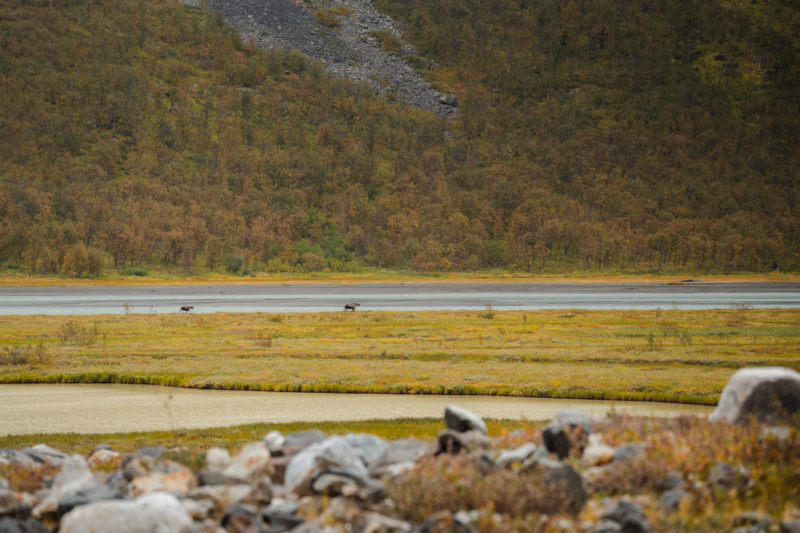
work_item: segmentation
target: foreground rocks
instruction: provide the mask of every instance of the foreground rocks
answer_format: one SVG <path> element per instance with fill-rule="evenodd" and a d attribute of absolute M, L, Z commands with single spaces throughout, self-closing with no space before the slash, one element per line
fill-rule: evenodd
<path fill-rule="evenodd" d="M 184 451 L 150 446 L 125 455 L 100 445 L 86 458 L 41 445 L 20 450 L 0 449 L 0 532 L 244 532 L 319 531 L 394 532 L 571 531 L 590 532 L 709 531 L 800 531 L 800 483 L 800 448 L 796 425 L 774 425 L 773 417 L 765 416 L 770 425 L 750 426 L 748 441 L 739 450 L 733 446 L 741 430 L 725 421 L 714 423 L 696 418 L 670 420 L 621 417 L 597 419 L 575 411 L 561 411 L 547 427 L 523 429 L 501 437 L 490 437 L 483 419 L 455 406 L 447 408 L 437 440 L 403 439 L 389 442 L 368 434 L 327 435 L 315 430 L 284 435 L 275 431 L 231 454 L 223 448 L 212 448 L 199 458 Z M 770 483 L 770 491 L 759 489 L 760 479 Z M 692 450 L 697 434 L 707 439 Z M 763 510 L 773 502 L 776 506 L 772 515 Z"/>

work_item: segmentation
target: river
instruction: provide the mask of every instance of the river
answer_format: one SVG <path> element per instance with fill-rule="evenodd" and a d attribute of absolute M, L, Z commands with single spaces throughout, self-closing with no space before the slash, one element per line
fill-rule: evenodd
<path fill-rule="evenodd" d="M 47 315 L 146 313 L 175 313 L 184 305 L 194 306 L 193 312 L 311 312 L 340 311 L 347 302 L 360 302 L 360 310 L 405 311 L 432 310 L 477 310 L 489 305 L 498 310 L 525 310 L 571 308 L 592 309 L 703 309 L 745 305 L 755 307 L 800 307 L 800 282 L 688 282 L 681 284 L 651 283 L 607 283 L 430 282 L 426 283 L 318 283 L 270 284 L 257 283 L 197 285 L 0 287 L 0 315 Z"/>
<path fill-rule="evenodd" d="M 525 418 L 532 421 L 548 420 L 561 409 L 574 408 L 596 416 L 603 416 L 610 411 L 647 416 L 705 415 L 711 412 L 711 407 L 650 402 L 542 399 L 480 396 L 432 396 L 420 395 L 283 393 L 186 389 L 141 385 L 109 385 L 103 384 L 63 385 L 59 384 L 29 385 L 0 385 L 0 435 L 43 433 L 104 433 L 213 427 L 262 422 L 266 423 L 340 421 L 413 417 L 442 417 L 446 405 L 458 405 L 484 417 L 518 419 Z"/>

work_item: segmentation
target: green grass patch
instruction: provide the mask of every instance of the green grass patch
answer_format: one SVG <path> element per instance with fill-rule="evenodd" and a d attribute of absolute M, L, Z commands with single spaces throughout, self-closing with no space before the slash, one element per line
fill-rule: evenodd
<path fill-rule="evenodd" d="M 16 435 L 0 437 L 0 448 L 20 448 L 44 442 L 58 449 L 87 454 L 97 445 L 103 443 L 111 445 L 117 451 L 128 452 L 144 446 L 161 445 L 168 447 L 182 447 L 194 452 L 202 452 L 215 445 L 232 450 L 254 441 L 262 440 L 268 431 L 277 430 L 284 434 L 311 429 L 319 429 L 327 434 L 370 433 L 388 440 L 410 437 L 433 440 L 445 426 L 442 418 L 401 418 L 403 419 L 336 422 L 303 422 L 272 424 L 262 423 L 200 429 L 182 429 L 170 431 L 156 431 L 120 433 L 77 434 L 73 433 Z M 530 422 L 502 419 L 486 419 L 491 435 L 499 436 L 515 430 L 536 426 Z"/>

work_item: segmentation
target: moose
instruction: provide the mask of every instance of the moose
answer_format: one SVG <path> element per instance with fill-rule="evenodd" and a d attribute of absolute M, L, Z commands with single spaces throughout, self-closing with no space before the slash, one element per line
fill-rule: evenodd
<path fill-rule="evenodd" d="M 188 305 L 184 305 L 180 307 L 180 311 L 188 313 L 190 310 L 194 309 L 194 306 Z"/>
<path fill-rule="evenodd" d="M 358 303 L 350 303 L 344 305 L 344 310 L 347 311 L 349 310 L 355 312 L 356 308 L 357 307 L 361 305 Z"/>

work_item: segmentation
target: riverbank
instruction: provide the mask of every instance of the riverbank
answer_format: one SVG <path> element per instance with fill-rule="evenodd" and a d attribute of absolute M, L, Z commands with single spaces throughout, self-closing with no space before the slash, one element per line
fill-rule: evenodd
<path fill-rule="evenodd" d="M 121 314 L 117 315 L 0 317 L 0 383 L 125 383 L 239 390 L 416 394 L 471 394 L 560 398 L 663 401 L 714 405 L 730 374 L 744 366 L 783 366 L 800 369 L 800 311 L 789 309 L 752 309 L 742 306 L 714 310 L 594 311 L 566 310 L 533 311 L 415 312 L 184 314 Z"/>
<path fill-rule="evenodd" d="M 51 275 L 22 274 L 6 272 L 0 274 L 0 286 L 16 287 L 33 286 L 151 285 L 210 284 L 302 283 L 306 284 L 323 283 L 438 282 L 495 282 L 556 283 L 560 282 L 581 283 L 684 283 L 688 280 L 708 282 L 800 282 L 800 273 L 749 273 L 741 274 L 669 273 L 631 274 L 575 271 L 566 273 L 548 273 L 538 274 L 498 271 L 474 272 L 438 272 L 434 273 L 380 270 L 368 270 L 350 273 L 342 272 L 253 273 L 246 275 L 236 275 L 216 273 L 187 274 L 167 271 L 153 272 L 142 269 L 138 275 L 127 274 L 112 270 L 106 271 L 94 278 L 74 278 Z"/>

